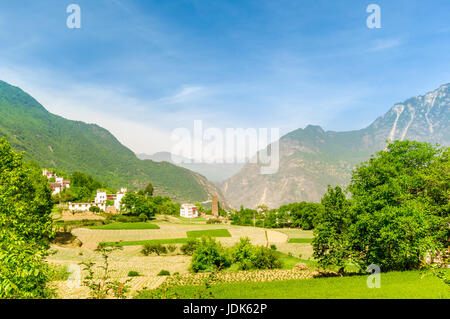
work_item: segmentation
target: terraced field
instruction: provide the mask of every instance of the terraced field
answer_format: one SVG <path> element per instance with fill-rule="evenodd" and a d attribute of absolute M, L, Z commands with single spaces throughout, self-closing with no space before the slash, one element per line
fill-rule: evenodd
<path fill-rule="evenodd" d="M 72 230 L 72 234 L 78 237 L 86 248 L 95 249 L 100 242 L 137 241 L 163 239 L 187 238 L 187 232 L 218 229 L 227 229 L 232 237 L 216 238 L 225 245 L 232 245 L 238 241 L 242 237 L 249 237 L 253 244 L 262 245 L 266 244 L 265 229 L 240 226 L 222 225 L 191 224 L 164 222 L 159 221 L 155 222 L 161 229 L 120 230 L 90 229 L 81 228 Z M 288 236 L 277 231 L 267 230 L 268 239 L 270 243 L 287 243 Z"/>
<path fill-rule="evenodd" d="M 151 223 L 158 225 L 160 229 L 95 229 L 79 228 L 72 230 L 72 234 L 76 236 L 82 243 L 82 247 L 68 246 L 64 247 L 53 245 L 52 249 L 56 253 L 48 257 L 49 263 L 75 267 L 83 262 L 91 261 L 101 266 L 102 260 L 100 253 L 93 252 L 100 242 L 138 241 L 153 240 L 164 240 L 188 238 L 188 234 L 214 234 L 227 237 L 218 237 L 215 239 L 219 241 L 225 246 L 230 246 L 239 241 L 241 237 L 249 237 L 252 243 L 256 245 L 266 245 L 268 240 L 269 244 L 275 244 L 278 251 L 291 254 L 295 257 L 301 256 L 302 259 L 308 259 L 312 253 L 311 245 L 307 243 L 288 243 L 289 238 L 312 238 L 312 233 L 306 233 L 299 230 L 285 230 L 281 231 L 224 224 L 211 225 L 197 222 L 191 223 L 168 216 L 160 217 Z M 141 276 L 132 278 L 130 285 L 132 293 L 145 288 L 154 288 L 163 282 L 165 278 L 156 276 L 162 270 L 168 270 L 172 274 L 176 272 L 183 274 L 188 273 L 191 257 L 182 255 L 179 249 L 182 244 L 173 244 L 178 247 L 176 251 L 168 255 L 162 256 L 143 256 L 140 252 L 142 245 L 126 246 L 121 250 L 113 252 L 110 258 L 111 277 L 123 281 L 129 279 L 128 272 L 132 270 L 138 272 Z M 59 292 L 59 296 L 65 298 L 86 298 L 88 292 L 86 287 L 76 288 L 68 287 L 66 282 L 53 282 Z M 97 270 L 96 277 L 101 274 Z"/>

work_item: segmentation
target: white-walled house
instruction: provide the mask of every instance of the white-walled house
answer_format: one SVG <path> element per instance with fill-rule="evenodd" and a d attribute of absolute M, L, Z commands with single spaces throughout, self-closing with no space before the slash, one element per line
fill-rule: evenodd
<path fill-rule="evenodd" d="M 199 216 L 199 211 L 197 206 L 190 204 L 182 204 L 180 210 L 180 215 L 181 217 L 190 218 L 195 218 Z"/>
<path fill-rule="evenodd" d="M 106 204 L 94 203 L 69 203 L 69 210 L 72 211 L 89 211 L 90 208 L 94 206 L 98 207 L 99 208 L 104 211 L 106 210 Z"/>
<path fill-rule="evenodd" d="M 95 199 L 95 203 L 102 203 L 106 202 L 107 198 L 107 192 L 105 191 L 97 191 L 97 194 Z"/>
<path fill-rule="evenodd" d="M 66 188 L 70 188 L 70 180 L 64 180 L 64 178 L 63 177 L 59 177 L 54 173 L 50 171 L 44 169 L 43 172 L 43 176 L 45 176 L 49 179 L 54 178 L 55 182 L 54 183 L 50 183 L 50 187 L 52 188 L 52 195 L 54 195 L 58 194 L 64 190 Z"/>
<path fill-rule="evenodd" d="M 94 206 L 99 207 L 102 211 L 106 211 L 107 208 L 112 206 L 106 206 L 107 199 L 113 201 L 113 206 L 119 213 L 121 209 L 121 202 L 123 198 L 127 192 L 127 188 L 121 188 L 121 190 L 115 194 L 107 194 L 107 192 L 102 190 L 98 190 L 95 198 L 94 202 L 90 203 L 69 203 L 69 211 L 87 211 Z"/>

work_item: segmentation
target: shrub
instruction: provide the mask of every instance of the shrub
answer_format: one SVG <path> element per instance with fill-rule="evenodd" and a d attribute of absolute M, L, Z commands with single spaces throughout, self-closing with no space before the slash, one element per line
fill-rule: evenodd
<path fill-rule="evenodd" d="M 254 259 L 252 260 L 254 268 L 259 269 L 274 269 L 281 268 L 282 264 L 278 257 L 273 250 L 271 250 L 261 246 L 255 248 L 255 252 Z"/>
<path fill-rule="evenodd" d="M 277 248 L 275 244 L 271 244 L 270 249 L 276 251 L 277 249 Z"/>
<path fill-rule="evenodd" d="M 250 238 L 241 238 L 239 243 L 231 248 L 231 254 L 232 262 L 237 264 L 240 270 L 248 270 L 253 268 L 254 248 L 249 239 Z"/>
<path fill-rule="evenodd" d="M 230 266 L 230 261 L 224 249 L 220 243 L 211 238 L 202 238 L 196 245 L 191 262 L 191 270 L 195 272 L 208 271 L 212 271 L 221 270 Z"/>
<path fill-rule="evenodd" d="M 220 224 L 223 222 L 219 219 L 208 219 L 206 222 L 206 224 Z"/>
<path fill-rule="evenodd" d="M 129 271 L 128 273 L 128 277 L 137 277 L 141 275 L 136 271 Z"/>
<path fill-rule="evenodd" d="M 275 252 L 276 248 L 271 247 L 271 249 L 266 248 L 261 246 L 253 246 L 248 238 L 241 238 L 240 242 L 231 248 L 231 256 L 233 263 L 237 263 L 239 270 L 262 269 L 272 269 L 281 268 L 282 264 Z"/>
<path fill-rule="evenodd" d="M 120 216 L 116 218 L 116 221 L 119 222 L 124 223 L 128 222 L 128 218 L 125 216 Z"/>
<path fill-rule="evenodd" d="M 173 245 L 168 245 L 167 248 L 167 250 L 171 253 L 175 252 L 177 248 L 177 246 Z"/>
<path fill-rule="evenodd" d="M 148 218 L 146 214 L 142 213 L 141 213 L 138 218 L 139 218 L 141 222 L 144 222 L 148 220 Z"/>
<path fill-rule="evenodd" d="M 158 276 L 170 276 L 170 272 L 166 270 L 161 270 L 158 274 Z"/>
<path fill-rule="evenodd" d="M 91 206 L 89 209 L 90 212 L 93 212 L 97 213 L 101 212 L 101 209 L 99 207 L 95 206 Z"/>
<path fill-rule="evenodd" d="M 183 254 L 192 256 L 199 241 L 190 239 L 191 240 L 188 240 L 186 244 L 185 244 L 180 248 Z"/>
<path fill-rule="evenodd" d="M 159 255 L 168 253 L 167 252 L 167 248 L 164 246 L 160 244 L 145 244 L 142 249 L 141 252 L 143 255 L 147 256 L 153 253 L 159 256 Z"/>

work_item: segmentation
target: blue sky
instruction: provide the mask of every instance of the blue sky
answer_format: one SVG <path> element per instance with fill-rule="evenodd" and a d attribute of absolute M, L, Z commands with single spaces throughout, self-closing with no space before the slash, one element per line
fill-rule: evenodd
<path fill-rule="evenodd" d="M 0 79 L 19 86 L 30 93 L 52 112 L 68 118 L 99 124 L 108 129 L 123 143 L 134 151 L 150 153 L 170 149 L 170 132 L 177 127 L 191 128 L 194 120 L 203 120 L 206 127 L 279 127 L 283 133 L 311 124 L 319 124 L 327 130 L 350 130 L 364 127 L 383 114 L 395 103 L 432 90 L 450 81 L 450 2 L 446 0 L 415 1 L 411 0 L 370 1 L 198 0 L 95 0 L 60 0 L 30 1 L 19 0 L 0 2 Z M 66 28 L 66 8 L 71 2 L 81 6 L 82 28 L 77 30 Z M 373 2 L 381 7 L 381 29 L 368 29 L 366 7 Z"/>

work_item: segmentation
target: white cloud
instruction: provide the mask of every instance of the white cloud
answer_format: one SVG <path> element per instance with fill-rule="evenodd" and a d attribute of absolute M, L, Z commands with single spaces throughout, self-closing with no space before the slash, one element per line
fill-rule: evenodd
<path fill-rule="evenodd" d="M 402 41 L 398 39 L 381 39 L 383 40 L 379 40 L 375 41 L 369 49 L 369 51 L 381 51 L 390 49 L 400 46 L 402 43 Z"/>

